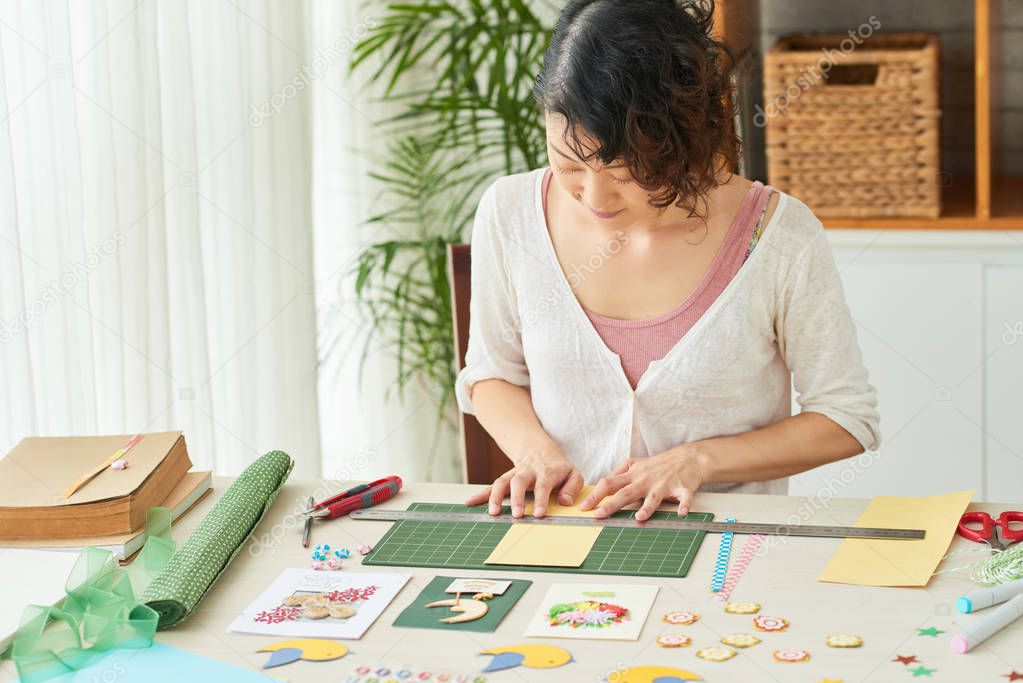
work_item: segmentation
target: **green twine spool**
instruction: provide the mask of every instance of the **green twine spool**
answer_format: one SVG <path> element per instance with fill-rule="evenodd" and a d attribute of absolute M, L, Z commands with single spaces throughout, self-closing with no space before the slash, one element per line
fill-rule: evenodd
<path fill-rule="evenodd" d="M 975 566 L 971 573 L 972 581 L 988 585 L 992 585 L 1004 583 L 1018 579 L 1023 578 L 1023 544 L 1016 544 L 1005 550 L 997 553 Z"/>

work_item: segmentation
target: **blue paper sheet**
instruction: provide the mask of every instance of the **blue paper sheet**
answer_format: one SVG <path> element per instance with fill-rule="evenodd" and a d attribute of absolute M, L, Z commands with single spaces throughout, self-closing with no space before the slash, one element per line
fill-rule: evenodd
<path fill-rule="evenodd" d="M 154 642 L 152 646 L 138 649 L 112 649 L 85 668 L 49 679 L 48 683 L 178 683 L 182 681 L 228 683 L 269 683 L 282 679 L 269 676 L 259 671 L 246 669 L 228 664 L 169 646 Z"/>

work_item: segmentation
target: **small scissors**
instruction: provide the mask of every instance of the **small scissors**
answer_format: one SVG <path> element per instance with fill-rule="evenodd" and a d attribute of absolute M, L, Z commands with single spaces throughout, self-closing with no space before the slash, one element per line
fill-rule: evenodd
<path fill-rule="evenodd" d="M 333 519 L 359 509 L 371 507 L 384 501 L 396 495 L 402 487 L 402 479 L 396 475 L 351 488 L 323 501 L 316 503 L 309 509 L 302 512 L 304 516 L 325 519 Z"/>
<path fill-rule="evenodd" d="M 958 533 L 969 540 L 981 543 L 989 543 L 994 549 L 1003 550 L 1013 544 L 1023 540 L 1023 527 L 1012 529 L 1011 522 L 1023 523 L 1023 511 L 1003 511 L 997 519 L 993 519 L 987 512 L 974 511 L 963 514 L 957 528 Z M 966 526 L 969 524 L 980 524 L 981 528 Z"/>

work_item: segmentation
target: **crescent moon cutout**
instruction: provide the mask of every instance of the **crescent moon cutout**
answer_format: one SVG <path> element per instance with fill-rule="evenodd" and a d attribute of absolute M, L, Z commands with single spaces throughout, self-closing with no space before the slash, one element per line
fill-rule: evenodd
<path fill-rule="evenodd" d="M 442 623 L 459 623 L 471 621 L 481 618 L 488 612 L 488 607 L 486 603 L 472 599 L 461 599 L 453 598 L 430 603 L 424 606 L 428 608 L 446 606 L 453 612 L 461 613 L 462 614 L 439 619 Z"/>

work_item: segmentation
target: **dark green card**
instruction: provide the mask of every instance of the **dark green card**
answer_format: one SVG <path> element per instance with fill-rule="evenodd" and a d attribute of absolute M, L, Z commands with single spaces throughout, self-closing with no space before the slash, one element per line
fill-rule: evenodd
<path fill-rule="evenodd" d="M 444 592 L 446 588 L 459 577 L 437 576 L 424 588 L 414 601 L 398 616 L 393 625 L 398 627 L 427 628 L 455 631 L 494 632 L 507 613 L 525 592 L 533 582 L 526 580 L 499 579 L 487 576 L 487 579 L 498 581 L 511 581 L 511 586 L 501 595 L 496 595 L 485 602 L 489 609 L 484 616 L 476 620 L 459 623 L 444 623 L 439 620 L 457 614 L 446 607 L 427 608 L 426 605 L 433 602 L 454 598 L 454 594 Z M 469 599 L 471 595 L 463 594 L 461 599 Z"/>

